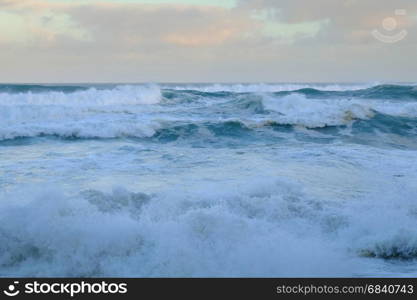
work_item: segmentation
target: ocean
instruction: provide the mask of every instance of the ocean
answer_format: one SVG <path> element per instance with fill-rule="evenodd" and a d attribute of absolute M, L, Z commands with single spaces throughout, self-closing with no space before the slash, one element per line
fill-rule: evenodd
<path fill-rule="evenodd" d="M 287 83 L 283 84 L 224 84 L 0 85 L 0 276 L 133 277 L 299 277 L 313 276 L 352 277 L 417 276 L 417 84 L 305 84 Z"/>

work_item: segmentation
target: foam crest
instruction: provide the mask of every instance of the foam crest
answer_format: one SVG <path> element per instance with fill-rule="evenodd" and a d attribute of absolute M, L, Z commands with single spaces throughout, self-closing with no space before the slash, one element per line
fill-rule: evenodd
<path fill-rule="evenodd" d="M 360 103 L 348 100 L 311 100 L 302 95 L 297 94 L 293 94 L 280 98 L 276 98 L 265 95 L 263 99 L 263 105 L 267 110 L 275 112 L 279 114 L 276 118 L 276 122 L 281 124 L 298 125 L 313 128 L 331 126 L 347 125 L 355 120 L 372 118 L 374 114 L 371 106 L 364 103 Z"/>
<path fill-rule="evenodd" d="M 201 181 L 191 187 L 175 186 L 160 189 L 154 194 L 130 191 L 119 187 L 110 192 L 89 189 L 79 192 L 41 186 L 28 186 L 0 193 L 0 275 L 27 276 L 171 276 L 180 277 L 223 276 L 350 276 L 370 271 L 380 259 L 414 259 L 416 255 L 416 231 L 412 228 L 416 220 L 416 207 L 412 200 L 415 193 L 412 187 L 390 184 L 381 188 L 376 178 L 370 178 L 362 185 L 368 185 L 369 193 L 358 199 L 351 198 L 347 201 L 310 193 L 309 186 L 287 178 L 258 176 L 237 181 L 223 182 Z"/>
<path fill-rule="evenodd" d="M 160 123 L 152 120 L 146 117 L 134 116 L 126 117 L 125 113 L 104 112 L 98 113 L 93 111 L 77 108 L 64 109 L 63 107 L 14 107 L 0 111 L 0 140 L 12 139 L 22 137 L 55 136 L 69 138 L 104 138 L 133 137 L 148 137 L 154 135 L 157 129 L 160 128 Z"/>
<path fill-rule="evenodd" d="M 304 195 L 290 183 L 270 180 L 261 184 L 259 180 L 248 188 L 239 189 L 244 185 L 211 189 L 210 185 L 190 191 L 185 191 L 178 187 L 173 190 L 161 192 L 153 196 L 140 193 L 132 193 L 119 188 L 110 193 L 89 190 L 80 195 L 70 196 L 60 191 L 48 189 L 25 189 L 0 196 L 0 275 L 31 276 L 217 276 L 264 276 L 312 274 L 337 274 L 351 268 L 341 255 L 329 249 L 330 245 L 320 241 L 320 235 L 308 220 L 319 213 L 312 203 L 300 201 Z M 309 234 L 300 234 L 300 230 L 308 230 Z M 299 226 L 291 229 L 293 222 Z M 295 222 L 299 219 L 307 222 Z"/>
<path fill-rule="evenodd" d="M 93 88 L 86 91 L 80 91 L 72 93 L 54 92 L 31 94 L 33 93 L 0 94 L 0 140 L 22 137 L 34 137 L 44 135 L 53 135 L 63 137 L 94 138 L 113 138 L 126 136 L 137 137 L 143 137 L 152 136 L 159 127 L 159 123 L 150 119 L 149 114 L 155 110 L 151 104 L 158 104 L 161 98 L 161 93 L 159 88 L 155 86 L 121 86 L 108 90 L 98 90 Z"/>
<path fill-rule="evenodd" d="M 161 92 L 159 86 L 150 85 L 146 86 L 130 85 L 123 85 L 110 89 L 99 89 L 93 88 L 83 91 L 76 91 L 72 93 L 56 92 L 57 91 L 38 93 L 31 93 L 31 92 L 12 94 L 6 93 L 0 93 L 0 106 L 13 106 L 36 105 L 43 106 L 48 105 L 71 106 L 94 106 L 117 105 L 130 105 L 153 104 L 159 103 L 161 99 Z"/>
<path fill-rule="evenodd" d="M 165 86 L 166 88 L 178 90 L 193 90 L 210 93 L 221 92 L 248 93 L 268 93 L 277 92 L 294 91 L 307 88 L 320 90 L 323 91 L 350 91 L 370 88 L 378 85 L 377 83 L 361 84 L 300 84 L 294 83 L 272 84 L 258 83 L 260 84 L 200 84 L 175 86 L 169 85 Z"/>

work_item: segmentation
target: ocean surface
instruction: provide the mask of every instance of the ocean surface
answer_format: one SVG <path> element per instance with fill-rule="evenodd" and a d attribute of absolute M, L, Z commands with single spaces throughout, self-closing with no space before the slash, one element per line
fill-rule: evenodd
<path fill-rule="evenodd" d="M 343 276 L 417 276 L 417 84 L 188 84 L 110 85 L 0 85 L 0 276 L 222 277 Z"/>

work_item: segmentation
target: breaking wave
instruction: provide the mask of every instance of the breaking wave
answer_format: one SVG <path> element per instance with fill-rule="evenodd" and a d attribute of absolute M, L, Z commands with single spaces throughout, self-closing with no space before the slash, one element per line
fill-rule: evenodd
<path fill-rule="evenodd" d="M 370 219 L 363 211 L 371 202 L 349 204 L 318 199 L 307 193 L 299 183 L 280 178 L 259 178 L 248 182 L 241 182 L 225 186 L 207 182 L 188 191 L 178 186 L 152 194 L 128 191 L 119 187 L 110 192 L 86 190 L 72 196 L 55 189 L 31 188 L 0 195 L 0 275 L 29 276 L 141 276 L 149 277 L 172 276 L 288 276 L 313 274 L 324 276 L 360 272 L 367 263 L 361 257 L 378 257 L 388 259 L 412 259 L 416 257 L 417 233 L 406 227 L 416 221 L 413 215 L 393 223 L 390 228 L 383 225 L 387 217 L 397 217 L 398 210 L 388 211 L 375 208 L 379 214 Z M 388 204 L 382 197 L 378 205 Z M 403 205 L 402 209 L 408 209 L 413 207 Z M 396 205 L 407 204 L 402 201 Z"/>
<path fill-rule="evenodd" d="M 49 86 L 39 85 L 0 85 L 0 272 L 0 276 L 204 277 L 209 276 L 375 276 L 416 274 L 417 248 L 416 212 L 417 152 L 417 102 L 415 85 L 344 84 L 206 85 L 160 85 Z"/>
<path fill-rule="evenodd" d="M 257 84 L 198 84 L 177 86 L 172 84 L 170 85 L 164 85 L 164 88 L 176 90 L 191 90 L 210 93 L 224 92 L 241 93 L 265 93 L 297 91 L 303 89 L 314 89 L 324 91 L 339 91 L 360 90 L 373 87 L 378 85 L 377 83 L 365 84 L 296 84 L 298 83 L 268 84 L 261 83 Z"/>
<path fill-rule="evenodd" d="M 72 93 L 65 92 L 65 87 L 48 87 L 41 93 L 36 93 L 38 88 L 28 87 L 25 92 L 13 93 L 2 92 L 0 88 L 0 106 L 21 106 L 34 105 L 41 106 L 50 105 L 73 106 L 85 106 L 108 105 L 126 105 L 157 104 L 161 99 L 161 92 L 158 86 L 132 86 L 126 85 L 124 86 L 117 86 L 111 89 L 104 89 L 71 87 L 67 87 Z"/>
<path fill-rule="evenodd" d="M 254 134 L 261 129 L 266 130 L 282 126 L 303 127 L 313 129 L 332 127 L 350 127 L 357 122 L 364 130 L 377 130 L 393 133 L 416 133 L 417 102 L 400 102 L 385 100 L 366 100 L 358 98 L 310 98 L 303 94 L 296 93 L 279 96 L 275 94 L 236 94 L 224 93 L 215 95 L 198 92 L 188 92 L 180 91 L 177 96 L 162 91 L 156 86 L 122 86 L 107 90 L 90 89 L 72 93 L 52 92 L 36 94 L 29 93 L 9 94 L 0 94 L 0 140 L 42 136 L 54 136 L 66 138 L 109 138 L 132 137 L 143 138 L 172 136 L 175 141 L 175 135 L 185 137 L 199 134 L 204 130 L 216 136 L 237 136 L 251 130 Z M 186 98 L 191 102 L 183 103 Z"/>

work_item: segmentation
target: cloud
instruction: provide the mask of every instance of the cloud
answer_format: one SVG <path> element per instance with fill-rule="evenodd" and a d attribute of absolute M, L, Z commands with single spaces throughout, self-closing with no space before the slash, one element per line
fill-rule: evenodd
<path fill-rule="evenodd" d="M 239 14 L 235 14 L 227 9 L 214 7 L 173 5 L 169 6 L 153 5 L 105 5 L 74 7 L 70 13 L 79 25 L 93 33 L 97 41 L 105 42 L 115 38 L 132 47 L 136 45 L 170 43 L 185 46 L 202 46 L 219 45 L 231 39 L 236 38 L 251 27 L 251 20 Z"/>
<path fill-rule="evenodd" d="M 351 81 L 374 79 L 401 79 L 412 77 L 412 66 L 417 64 L 413 61 L 405 62 L 405 57 L 411 57 L 416 50 L 415 19 L 417 5 L 410 1 L 369 0 L 365 1 L 343 0 L 279 0 L 240 0 L 234 5 L 215 5 L 209 1 L 152 1 L 121 1 L 99 0 L 90 1 L 46 0 L 0 0 L 0 63 L 2 67 L 0 81 L 31 81 L 40 78 L 44 81 L 257 81 L 324 81 L 328 80 Z M 386 34 L 393 34 L 402 28 L 410 32 L 405 40 L 390 47 L 375 39 L 370 32 L 375 28 Z M 396 16 L 398 30 L 384 32 L 381 24 L 386 17 L 394 15 L 394 8 L 405 8 L 408 16 Z M 389 72 L 381 67 L 381 62 L 392 62 Z"/>
<path fill-rule="evenodd" d="M 12 2 L 8 0 L 1 0 L 0 5 L 6 6 L 5 13 L 10 21 L 8 26 L 15 30 L 16 41 L 25 40 L 29 43 L 43 36 L 43 42 L 51 41 L 60 36 L 81 40 L 93 40 L 98 43 L 125 45 L 129 47 L 147 42 L 151 44 L 160 43 L 171 43 L 184 46 L 217 45 L 237 37 L 244 31 L 253 28 L 253 21 L 243 14 L 227 8 L 208 5 L 184 5 L 178 4 L 166 5 L 127 3 L 117 3 L 102 1 L 83 2 L 77 1 L 71 4 L 66 2 L 34 1 Z M 4 23 L 3 31 L 10 31 Z M 18 26 L 20 32 L 16 32 Z"/>
<path fill-rule="evenodd" d="M 395 17 L 397 23 L 397 27 L 401 29 L 415 29 L 417 17 L 417 1 L 401 0 L 394 1 L 386 0 L 317 0 L 313 1 L 299 0 L 282 0 L 278 1 L 270 0 L 241 0 L 240 5 L 266 15 L 271 19 L 288 24 L 293 24 L 321 22 L 327 22 L 327 26 L 322 27 L 321 37 L 320 41 L 329 43 L 333 42 L 362 43 L 375 42 L 375 39 L 369 33 L 375 29 L 383 29 L 382 24 L 383 20 L 389 17 Z M 406 16 L 395 16 L 396 9 L 405 9 Z"/>
<path fill-rule="evenodd" d="M 17 44 L 22 47 L 26 47 L 32 45 L 38 45 L 44 48 L 60 39 L 71 39 L 77 41 L 82 41 L 92 39 L 88 32 L 79 26 L 65 10 L 69 8 L 69 5 L 57 4 L 52 4 L 41 1 L 17 1 L 1 0 L 0 6 L 4 8 L 0 11 L 0 30 L 3 34 L 0 37 L 0 43 Z"/>

